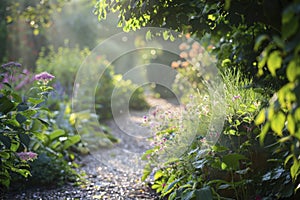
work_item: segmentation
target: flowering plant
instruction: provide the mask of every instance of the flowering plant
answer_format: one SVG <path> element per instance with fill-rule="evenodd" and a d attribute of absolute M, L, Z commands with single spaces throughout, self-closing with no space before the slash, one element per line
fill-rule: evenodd
<path fill-rule="evenodd" d="M 50 110 L 46 106 L 48 93 L 52 91 L 52 87 L 47 84 L 55 77 L 47 72 L 40 73 L 35 76 L 38 86 L 32 87 L 26 95 L 22 96 L 16 91 L 16 87 L 13 87 L 14 79 L 18 72 L 16 69 L 21 67 L 20 63 L 11 62 L 1 66 L 0 70 L 2 78 L 0 81 L 2 86 L 0 89 L 0 172 L 0 185 L 8 188 L 13 178 L 17 178 L 15 174 L 19 174 L 23 177 L 27 178 L 32 175 L 32 164 L 38 161 L 41 153 L 46 153 L 55 160 L 61 160 L 57 162 L 63 166 L 58 166 L 66 172 L 69 169 L 61 152 L 65 152 L 73 145 L 80 141 L 80 135 L 75 135 L 71 136 L 67 135 L 65 131 L 57 128 L 57 126 L 53 124 L 54 116 Z M 35 171 L 41 171 L 45 170 L 36 169 Z"/>

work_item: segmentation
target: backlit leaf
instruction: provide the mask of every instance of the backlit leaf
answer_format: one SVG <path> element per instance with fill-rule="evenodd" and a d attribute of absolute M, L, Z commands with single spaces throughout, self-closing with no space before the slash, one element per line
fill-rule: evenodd
<path fill-rule="evenodd" d="M 282 63 L 282 59 L 280 53 L 280 51 L 273 51 L 268 58 L 267 63 L 268 68 L 272 75 L 272 76 L 276 76 L 276 70 L 280 68 Z"/>
<path fill-rule="evenodd" d="M 295 131 L 295 122 L 292 115 L 290 113 L 287 118 L 287 128 L 291 135 L 294 135 Z"/>
<path fill-rule="evenodd" d="M 286 117 L 285 117 L 284 113 L 280 112 L 278 112 L 273 118 L 271 122 L 271 127 L 274 132 L 278 134 L 276 135 L 282 136 L 282 130 L 284 127 Z"/>
<path fill-rule="evenodd" d="M 65 135 L 65 131 L 61 129 L 58 129 L 54 131 L 49 134 L 49 137 L 50 141 L 51 141 L 61 136 Z"/>
<path fill-rule="evenodd" d="M 291 61 L 288 65 L 286 73 L 287 73 L 287 77 L 291 83 L 292 82 L 295 81 L 298 75 L 299 77 L 300 73 L 300 68 L 298 67 L 297 66 L 295 61 Z"/>
<path fill-rule="evenodd" d="M 80 135 L 76 135 L 69 137 L 68 140 L 65 141 L 63 149 L 67 149 L 71 146 L 79 142 L 81 139 Z"/>
<path fill-rule="evenodd" d="M 265 120 L 266 116 L 265 118 L 265 109 L 262 109 L 258 115 L 257 116 L 255 120 L 255 124 L 258 125 L 262 124 Z"/>
<path fill-rule="evenodd" d="M 296 179 L 299 173 L 300 166 L 299 161 L 298 162 L 295 158 L 294 161 L 294 162 L 290 169 L 291 176 L 293 180 L 297 180 Z"/>
<path fill-rule="evenodd" d="M 266 135 L 267 134 L 270 127 L 270 123 L 268 123 L 270 122 L 266 123 L 263 127 L 261 132 L 259 136 L 260 143 L 262 146 Z"/>

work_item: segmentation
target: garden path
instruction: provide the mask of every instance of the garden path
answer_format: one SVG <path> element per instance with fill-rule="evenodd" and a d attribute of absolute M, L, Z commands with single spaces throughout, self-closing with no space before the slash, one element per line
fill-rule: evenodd
<path fill-rule="evenodd" d="M 122 141 L 112 148 L 103 148 L 93 151 L 88 155 L 83 157 L 81 161 L 83 164 L 81 170 L 85 172 L 88 183 L 81 186 L 66 185 L 58 188 L 32 188 L 19 192 L 13 192 L 5 197 L 4 199 L 23 199 L 79 199 L 83 199 L 87 200 L 92 199 L 145 199 L 149 200 L 158 198 L 148 185 L 140 181 L 144 164 L 140 158 L 143 152 L 149 148 L 149 143 L 146 139 L 146 135 L 149 134 L 146 128 L 138 125 L 142 123 L 144 115 L 147 115 L 149 111 L 130 111 L 130 121 L 123 116 L 115 120 L 110 120 L 106 122 L 111 129 L 112 134 Z M 173 98 L 171 102 L 164 99 L 146 98 L 151 107 L 160 106 L 166 109 L 172 109 L 176 103 Z"/>

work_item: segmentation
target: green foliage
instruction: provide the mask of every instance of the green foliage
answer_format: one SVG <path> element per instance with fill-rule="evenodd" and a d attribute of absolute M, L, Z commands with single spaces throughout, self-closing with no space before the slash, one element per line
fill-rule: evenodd
<path fill-rule="evenodd" d="M 60 177 L 65 180 L 66 176 L 70 176 L 71 172 L 74 177 L 78 176 L 67 163 L 74 160 L 75 156 L 71 153 L 70 149 L 80 141 L 80 136 L 72 132 L 67 132 L 56 125 L 55 120 L 59 120 L 56 114 L 47 108 L 47 102 L 49 93 L 54 89 L 47 84 L 55 77 L 45 72 L 34 77 L 38 79 L 37 86 L 31 88 L 26 94 L 26 96 L 20 96 L 12 85 L 4 79 L 1 83 L 0 109 L 1 113 L 0 151 L 1 161 L 0 170 L 1 174 L 0 182 L 2 186 L 9 188 L 11 181 L 20 180 L 20 175 L 26 178 L 32 175 L 31 170 L 35 172 L 35 177 L 37 172 L 51 173 L 46 170 L 54 170 L 51 168 L 38 168 L 39 165 L 34 166 L 29 163 L 42 153 L 47 155 L 52 162 L 46 165 L 53 164 L 56 170 L 60 172 Z M 11 77 L 18 76 L 19 72 L 13 68 L 20 67 L 20 63 L 10 63 L 1 66 L 1 77 L 9 72 Z M 70 171 L 68 174 L 61 173 L 61 170 Z M 33 162 L 40 162 L 39 158 Z M 64 157 L 71 159 L 67 161 Z"/>
<path fill-rule="evenodd" d="M 52 21 L 51 18 L 51 14 L 55 11 L 60 11 L 63 6 L 68 0 L 57 0 L 53 1 L 47 0 L 43 1 L 39 1 L 21 2 L 13 0 L 14 1 L 6 1 L 8 2 L 6 8 L 6 17 L 5 15 L 6 23 L 8 24 L 22 20 L 29 24 L 33 31 L 34 35 L 38 35 L 42 29 L 44 27 L 48 27 L 50 26 Z"/>
<path fill-rule="evenodd" d="M 283 165 L 284 155 L 285 151 L 280 151 L 279 157 L 273 155 L 273 151 L 280 146 L 273 137 L 268 138 L 268 147 L 262 148 L 257 138 L 260 132 L 260 128 L 256 126 L 254 122 L 261 106 L 263 105 L 263 95 L 247 87 L 252 81 L 242 76 L 238 70 L 225 70 L 222 75 L 225 87 L 225 97 L 226 119 L 224 127 L 217 144 L 210 144 L 210 134 L 200 134 L 209 128 L 203 127 L 204 130 L 199 129 L 196 137 L 183 154 L 176 159 L 166 160 L 159 159 L 159 155 L 169 151 L 174 147 L 167 142 L 163 143 L 161 142 L 164 137 L 169 142 L 170 135 L 180 135 L 183 130 L 185 135 L 188 131 L 181 129 L 177 121 L 184 121 L 173 117 L 163 118 L 156 111 L 157 118 L 162 120 L 161 129 L 154 129 L 155 136 L 153 148 L 145 152 L 143 159 L 148 160 L 148 164 L 144 169 L 144 176 L 141 178 L 144 180 L 153 174 L 153 187 L 161 196 L 165 196 L 169 199 L 183 199 L 181 198 L 193 199 L 198 198 L 197 194 L 206 195 L 208 199 L 219 198 L 250 199 L 262 197 L 269 198 L 287 198 L 292 196 L 296 186 L 292 181 L 288 168 Z M 202 112 L 192 112 L 197 106 L 202 104 L 203 98 L 199 101 L 192 101 L 195 105 L 186 107 L 192 109 L 187 112 L 193 116 L 197 115 L 201 118 L 208 117 Z M 176 149 L 180 149 L 180 143 L 177 143 Z M 148 123 L 154 120 L 149 117 Z M 208 122 L 202 121 L 201 126 Z M 209 108 L 207 112 L 211 112 Z"/>
<path fill-rule="evenodd" d="M 256 59 L 260 52 L 252 51 L 256 38 L 263 33 L 279 30 L 280 24 L 280 6 L 278 0 L 274 3 L 268 0 L 262 2 L 244 1 L 231 1 L 230 5 L 224 1 L 195 1 L 167 0 L 159 3 L 153 0 L 143 2 L 136 0 L 128 2 L 115 0 L 111 1 L 101 1 L 96 4 L 96 13 L 99 19 L 104 19 L 109 12 L 119 12 L 119 24 L 125 31 L 134 30 L 145 26 L 166 28 L 180 32 L 193 34 L 200 38 L 209 36 L 212 50 L 217 56 L 219 67 L 226 60 L 230 67 L 238 67 L 246 75 L 256 80 L 254 85 L 277 86 L 283 80 L 268 76 L 267 72 L 264 79 L 257 79 L 256 75 L 257 71 L 257 63 Z"/>
<path fill-rule="evenodd" d="M 73 89 L 74 82 L 76 75 L 78 69 L 83 61 L 91 52 L 87 49 L 81 50 L 78 46 L 73 48 L 68 48 L 68 43 L 67 40 L 64 47 L 60 47 L 56 50 L 53 46 L 50 46 L 49 49 L 44 48 L 40 53 L 39 57 L 36 63 L 38 72 L 47 71 L 51 73 L 55 73 L 57 79 L 60 83 L 65 91 L 65 95 L 71 96 Z"/>
<path fill-rule="evenodd" d="M 237 101 L 244 98 L 235 98 L 239 105 L 237 108 L 229 104 L 230 114 L 225 125 L 225 133 L 229 136 L 228 144 L 239 141 L 244 136 L 251 135 L 240 129 L 246 124 L 250 128 L 251 132 L 255 130 L 255 136 L 260 132 L 259 136 L 260 144 L 264 144 L 266 152 L 274 152 L 273 155 L 264 155 L 268 158 L 269 171 L 250 167 L 258 174 L 253 174 L 256 180 L 249 179 L 250 175 L 236 181 L 231 174 L 231 181 L 222 182 L 215 176 L 215 190 L 224 190 L 233 189 L 235 194 L 244 194 L 236 199 L 245 199 L 246 194 L 238 193 L 238 187 L 242 187 L 245 192 L 249 189 L 244 185 L 256 181 L 257 185 L 267 188 L 266 190 L 260 189 L 258 198 L 287 198 L 296 193 L 299 188 L 300 163 L 299 158 L 299 132 L 300 116 L 299 102 L 300 97 L 299 74 L 300 65 L 299 56 L 299 1 L 273 1 L 269 0 L 259 1 L 182 1 L 178 0 L 154 1 L 117 1 L 102 1 L 96 4 L 98 17 L 104 19 L 108 11 L 119 12 L 120 18 L 120 25 L 126 30 L 134 30 L 143 26 L 157 26 L 190 33 L 200 38 L 206 35 L 211 39 L 211 50 L 218 58 L 218 65 L 222 72 L 224 68 L 235 68 L 239 70 L 243 78 L 248 77 L 253 80 L 247 87 L 259 92 L 264 95 L 265 100 L 261 102 L 260 112 L 254 111 L 254 107 L 249 104 L 241 104 Z M 245 156 L 241 146 L 233 145 L 235 153 L 233 157 L 240 154 Z M 223 155 L 216 159 L 215 166 L 222 166 L 222 158 L 227 158 Z M 222 170 L 229 169 L 226 162 Z M 230 168 L 237 168 L 236 161 Z M 235 173 L 246 168 L 230 171 Z M 264 179 L 260 177 L 265 173 Z M 258 115 L 254 121 L 254 115 Z M 233 92 L 232 96 L 238 95 Z"/>
<path fill-rule="evenodd" d="M 104 58 L 98 57 L 96 63 L 93 63 L 93 65 L 103 65 L 107 67 L 102 76 L 99 75 L 99 82 L 96 89 L 95 97 L 96 109 L 100 119 L 106 119 L 111 117 L 111 99 L 112 93 L 115 88 L 120 91 L 118 104 L 121 105 L 123 104 L 122 99 L 126 99 L 124 95 L 129 95 L 134 92 L 131 98 L 130 105 L 131 108 L 142 109 L 146 108 L 148 106 L 144 98 L 143 92 L 143 88 L 139 88 L 135 91 L 131 91 L 137 87 L 128 80 L 123 80 L 121 76 L 114 73 L 113 67 L 109 65 L 109 63 Z M 57 85 L 61 85 L 64 92 L 63 96 L 68 97 L 72 95 L 73 89 L 76 74 L 80 66 L 83 61 L 91 52 L 87 49 L 80 50 L 79 47 L 71 48 L 67 47 L 61 47 L 56 50 L 52 47 L 49 47 L 49 52 L 47 52 L 45 48 L 40 54 L 40 56 L 37 62 L 37 71 L 48 71 L 55 74 L 58 80 Z"/>
<path fill-rule="evenodd" d="M 262 45 L 258 40 L 256 45 L 263 49 L 263 54 L 261 56 L 261 60 L 267 60 L 267 63 L 261 64 L 261 67 L 267 67 L 273 76 L 280 77 L 285 76 L 288 81 L 279 88 L 279 90 L 274 93 L 272 100 L 267 108 L 263 109 L 257 117 L 256 122 L 257 125 L 263 124 L 260 136 L 262 144 L 266 140 L 266 136 L 268 132 L 272 133 L 278 137 L 277 139 L 280 144 L 276 150 L 276 152 L 286 151 L 288 154 L 283 157 L 285 167 L 290 169 L 290 174 L 292 179 L 295 184 L 298 184 L 297 189 L 299 188 L 300 161 L 299 158 L 300 128 L 299 113 L 300 95 L 299 97 L 300 79 L 299 38 L 300 30 L 298 24 L 300 17 L 300 13 L 299 11 L 300 5 L 298 1 L 294 1 L 283 9 L 281 18 L 282 26 L 280 31 L 281 35 L 273 34 L 268 36 L 264 45 Z M 285 146 L 290 147 L 286 149 L 282 147 Z"/>

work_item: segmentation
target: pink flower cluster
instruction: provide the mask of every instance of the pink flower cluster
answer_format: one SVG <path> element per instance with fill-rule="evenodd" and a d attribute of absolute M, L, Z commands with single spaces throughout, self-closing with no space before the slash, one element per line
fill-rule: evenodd
<path fill-rule="evenodd" d="M 21 160 L 26 161 L 31 161 L 37 158 L 37 154 L 33 152 L 20 152 L 16 154 L 18 155 L 18 156 Z"/>
<path fill-rule="evenodd" d="M 44 82 L 47 81 L 47 82 L 50 81 L 56 77 L 54 76 L 53 75 L 48 73 L 49 72 L 42 72 L 42 73 L 35 75 L 35 80 Z"/>
<path fill-rule="evenodd" d="M 17 62 L 9 62 L 5 64 L 2 64 L 2 67 L 5 68 L 14 66 L 19 67 L 21 67 L 21 64 Z"/>
<path fill-rule="evenodd" d="M 194 65 L 199 62 L 202 58 L 202 54 L 204 53 L 204 48 L 197 42 L 192 41 L 194 40 L 187 40 L 187 42 L 184 42 L 179 45 L 179 49 L 181 50 L 180 56 L 181 60 L 175 61 L 172 62 L 171 67 L 176 69 L 180 67 L 185 68 L 191 65 Z M 189 39 L 188 37 L 187 39 Z"/>

